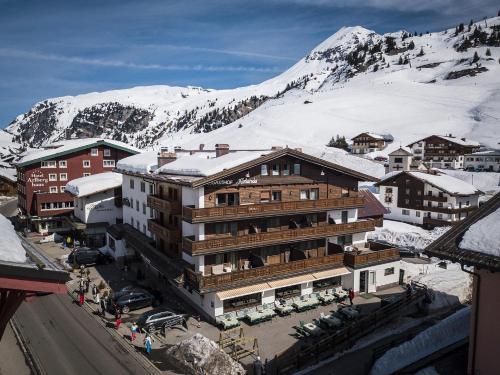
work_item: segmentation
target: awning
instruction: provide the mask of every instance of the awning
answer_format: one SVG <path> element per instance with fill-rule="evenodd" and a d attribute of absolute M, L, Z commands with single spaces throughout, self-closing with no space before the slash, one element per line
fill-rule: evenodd
<path fill-rule="evenodd" d="M 348 268 L 342 267 L 340 268 L 331 269 L 327 270 L 318 272 L 311 274 L 315 277 L 314 278 L 318 280 L 328 278 L 344 275 L 352 273 L 347 269 Z"/>
<path fill-rule="evenodd" d="M 256 284 L 248 286 L 222 291 L 216 293 L 217 296 L 221 301 L 224 300 L 233 298 L 247 295 L 257 293 L 270 289 L 269 283 L 262 283 L 260 284 Z"/>
<path fill-rule="evenodd" d="M 315 279 L 313 275 L 314 274 L 307 274 L 299 276 L 268 282 L 268 283 L 271 288 L 280 288 L 290 286 L 307 282 L 314 281 Z"/>

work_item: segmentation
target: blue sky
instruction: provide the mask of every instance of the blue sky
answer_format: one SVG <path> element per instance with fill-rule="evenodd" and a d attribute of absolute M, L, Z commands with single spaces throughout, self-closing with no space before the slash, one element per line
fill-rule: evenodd
<path fill-rule="evenodd" d="M 28 110 L 35 102 L 51 97 L 153 84 L 192 85 L 213 88 L 229 88 L 261 82 L 285 70 L 318 44 L 343 26 L 360 25 L 381 33 L 403 29 L 420 32 L 439 30 L 473 19 L 495 16 L 500 8 L 497 0 L 412 0 L 274 0 L 256 1 L 224 0 L 138 1 L 120 0 L 44 1 L 0 0 L 0 127 L 4 127 L 19 114 Z"/>

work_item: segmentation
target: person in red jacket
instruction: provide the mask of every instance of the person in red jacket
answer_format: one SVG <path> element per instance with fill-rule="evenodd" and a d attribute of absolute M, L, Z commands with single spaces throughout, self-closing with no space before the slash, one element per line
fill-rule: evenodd
<path fill-rule="evenodd" d="M 351 307 L 353 304 L 354 292 L 352 288 L 350 288 L 348 293 L 348 297 L 350 302 Z"/>

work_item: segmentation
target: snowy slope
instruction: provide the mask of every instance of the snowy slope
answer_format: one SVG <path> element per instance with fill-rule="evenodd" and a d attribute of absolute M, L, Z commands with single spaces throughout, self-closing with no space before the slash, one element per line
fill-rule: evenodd
<path fill-rule="evenodd" d="M 321 148 L 336 134 L 351 137 L 365 131 L 394 135 L 395 141 L 381 154 L 387 154 L 396 148 L 433 133 L 442 134 L 452 133 L 457 136 L 470 138 L 492 147 L 497 146 L 500 114 L 500 66 L 498 62 L 500 48 L 479 41 L 465 51 L 456 51 L 465 38 L 472 38 L 475 28 L 489 35 L 496 35 L 500 17 L 495 17 L 478 23 L 455 36 L 455 29 L 402 39 L 403 32 L 380 35 L 361 27 L 345 27 L 320 44 L 288 70 L 276 77 L 257 85 L 228 90 L 212 90 L 190 87 L 151 86 L 51 99 L 37 104 L 28 113 L 18 116 L 8 128 L 18 141 L 38 145 L 44 141 L 62 138 L 67 128 L 73 136 L 93 132 L 94 136 L 111 137 L 144 148 L 154 145 L 197 147 L 201 142 L 208 147 L 220 142 L 228 143 L 236 148 L 279 145 Z M 388 50 L 388 37 L 394 37 L 395 48 Z M 476 62 L 471 61 L 476 51 L 480 59 Z M 488 47 L 492 57 L 485 56 Z M 409 63 L 399 65 L 400 59 Z"/>

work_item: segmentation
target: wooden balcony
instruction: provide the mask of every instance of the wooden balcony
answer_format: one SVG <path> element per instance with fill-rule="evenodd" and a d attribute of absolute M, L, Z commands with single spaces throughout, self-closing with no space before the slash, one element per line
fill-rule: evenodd
<path fill-rule="evenodd" d="M 153 233 L 158 237 L 162 238 L 165 242 L 170 243 L 177 243 L 181 241 L 181 237 L 179 229 L 160 224 L 157 220 L 153 219 L 148 219 L 148 230 Z"/>
<path fill-rule="evenodd" d="M 189 237 L 183 237 L 183 249 L 190 254 L 195 255 L 208 254 L 226 251 L 232 249 L 243 249 L 274 245 L 276 244 L 316 239 L 324 237 L 362 232 L 373 231 L 375 223 L 373 220 L 367 220 L 349 223 L 339 224 L 329 224 L 322 226 L 295 229 L 291 229 L 276 231 L 225 237 L 206 240 L 195 241 L 193 236 Z"/>
<path fill-rule="evenodd" d="M 443 196 L 432 195 L 424 195 L 423 198 L 423 200 L 438 202 L 447 202 L 447 197 Z"/>
<path fill-rule="evenodd" d="M 182 208 L 183 220 L 191 223 L 195 223 L 252 218 L 279 215 L 331 210 L 332 209 L 340 209 L 362 207 L 364 204 L 364 198 L 360 197 L 346 197 L 344 198 L 334 198 L 314 200 L 307 200 L 284 202 L 276 202 L 259 204 L 203 208 L 196 208 L 185 206 Z"/>
<path fill-rule="evenodd" d="M 451 226 L 459 223 L 461 221 L 449 221 L 438 219 L 431 218 L 427 217 L 424 217 L 423 220 L 423 225 L 426 226 L 436 227 L 443 226 Z"/>
<path fill-rule="evenodd" d="M 367 251 L 368 252 L 362 252 L 358 254 L 354 252 L 350 253 L 348 252 L 344 253 L 344 264 L 350 267 L 355 268 L 361 268 L 369 265 L 387 262 L 399 260 L 400 259 L 399 250 L 396 248 L 387 248 L 387 249 Z"/>
<path fill-rule="evenodd" d="M 187 280 L 193 287 L 202 292 L 230 288 L 241 285 L 250 284 L 257 282 L 262 282 L 282 278 L 289 276 L 296 276 L 301 274 L 339 267 L 343 265 L 343 254 L 335 254 L 327 256 L 288 262 L 288 263 L 275 264 L 267 266 L 231 272 L 215 275 L 203 276 L 200 272 L 196 272 L 189 268 L 186 268 L 185 276 Z"/>
<path fill-rule="evenodd" d="M 434 207 L 422 206 L 421 210 L 440 213 L 451 214 L 457 214 L 461 213 L 465 215 L 466 212 L 470 212 L 475 210 L 479 207 L 475 206 L 470 206 L 458 208 L 437 207 L 433 206 Z"/>
<path fill-rule="evenodd" d="M 162 198 L 156 195 L 147 195 L 147 206 L 160 211 L 167 212 L 173 214 L 177 214 L 181 213 L 181 201 L 173 201 Z"/>

